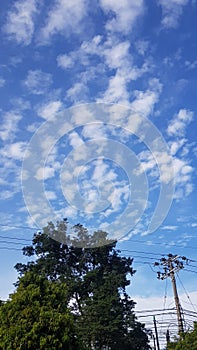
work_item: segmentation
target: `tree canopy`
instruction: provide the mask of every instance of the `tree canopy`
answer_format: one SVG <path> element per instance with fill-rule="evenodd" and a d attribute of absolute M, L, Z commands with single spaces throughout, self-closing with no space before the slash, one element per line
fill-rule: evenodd
<path fill-rule="evenodd" d="M 72 243 L 68 234 L 68 221 L 61 221 L 56 224 L 50 223 L 40 232 L 34 235 L 32 245 L 23 248 L 23 253 L 30 258 L 27 264 L 17 263 L 16 268 L 19 273 L 19 277 L 16 284 L 16 290 L 8 301 L 0 307 L 0 343 L 3 349 L 71 349 L 76 350 L 93 349 L 100 350 L 104 349 L 117 350 L 150 350 L 148 336 L 143 324 L 137 321 L 134 311 L 135 302 L 127 295 L 126 288 L 130 283 L 128 275 L 132 276 L 135 272 L 132 267 L 132 259 L 128 257 L 122 257 L 116 247 L 116 242 L 108 241 L 106 232 L 98 231 L 89 236 L 88 230 L 81 225 L 74 226 L 76 236 Z M 58 241 L 53 239 L 58 237 Z"/>
<path fill-rule="evenodd" d="M 197 348 L 197 322 L 194 322 L 194 329 L 193 331 L 184 333 L 177 341 L 168 343 L 167 350 L 185 350 L 187 349 L 192 350 L 196 350 Z"/>
<path fill-rule="evenodd" d="M 66 284 L 56 281 L 52 282 L 47 280 L 44 276 L 35 274 L 34 272 L 28 271 L 20 280 L 17 291 L 13 293 L 8 301 L 0 307 L 0 344 L 3 349 L 10 350 L 23 349 L 21 350 L 34 349 L 48 349 L 52 350 L 61 349 L 79 349 L 74 329 L 74 319 L 68 307 L 68 294 Z"/>

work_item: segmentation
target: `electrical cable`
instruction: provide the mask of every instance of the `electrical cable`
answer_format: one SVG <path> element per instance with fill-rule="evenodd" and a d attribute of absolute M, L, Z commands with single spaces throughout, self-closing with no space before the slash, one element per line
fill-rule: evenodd
<path fill-rule="evenodd" d="M 197 312 L 197 311 L 191 300 L 189 295 L 188 295 L 187 291 L 184 286 L 179 276 L 179 273 L 177 273 L 177 277 L 181 285 L 184 290 L 187 297 L 190 302 L 190 303 L 192 306 L 195 312 Z"/>
<path fill-rule="evenodd" d="M 165 313 L 166 302 L 167 298 L 167 285 L 168 287 L 167 282 L 168 284 L 167 278 L 165 282 L 165 288 L 164 299 L 163 308 Z M 162 321 L 160 322 L 164 323 L 163 322 L 164 313 L 162 316 Z M 160 334 L 162 331 L 162 326 L 161 324 Z"/>

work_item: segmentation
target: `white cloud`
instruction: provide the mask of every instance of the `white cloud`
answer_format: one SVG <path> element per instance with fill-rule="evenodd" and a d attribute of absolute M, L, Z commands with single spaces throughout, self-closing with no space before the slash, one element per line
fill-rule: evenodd
<path fill-rule="evenodd" d="M 5 146 L 5 147 L 1 149 L 0 153 L 2 156 L 18 160 L 22 160 L 24 156 L 24 154 L 26 147 L 26 143 L 24 142 L 15 142 L 17 143 L 10 144 Z"/>
<path fill-rule="evenodd" d="M 152 154 L 148 151 L 144 151 L 139 154 L 141 169 L 140 167 L 140 172 L 147 172 L 154 180 L 154 186 L 160 186 L 160 181 L 164 183 L 168 183 L 174 179 L 175 187 L 175 191 L 174 198 L 178 200 L 182 199 L 184 197 L 188 196 L 193 190 L 192 179 L 192 175 L 194 170 L 187 159 L 181 159 L 174 155 L 172 159 L 172 164 L 171 159 L 167 153 L 160 151 L 154 152 L 155 160 Z M 173 166 L 173 172 L 171 167 Z"/>
<path fill-rule="evenodd" d="M 107 89 L 103 94 L 102 99 L 98 99 L 98 103 L 99 102 L 103 101 L 111 103 L 119 103 L 128 104 L 130 99 L 130 92 L 128 88 L 128 84 L 133 80 L 135 81 L 145 73 L 149 69 L 146 62 L 139 68 L 133 65 L 132 64 L 132 58 L 129 54 L 122 56 L 119 62 L 119 66 L 116 70 L 115 74 L 110 77 Z M 107 57 L 112 54 L 110 52 L 114 48 L 111 48 L 106 57 L 107 64 L 112 64 L 112 66 L 108 65 L 108 68 L 114 68 L 113 65 L 118 65 L 117 59 L 111 59 L 111 62 Z"/>
<path fill-rule="evenodd" d="M 29 70 L 28 73 L 26 80 L 25 79 L 24 84 L 29 90 L 32 94 L 40 95 L 46 93 L 46 92 L 52 83 L 52 76 L 50 73 L 46 73 L 40 70 Z"/>
<path fill-rule="evenodd" d="M 8 34 L 9 38 L 14 39 L 20 44 L 26 45 L 30 45 L 34 32 L 34 18 L 36 14 L 38 11 L 37 4 L 37 0 L 18 0 L 20 1 L 15 1 L 13 6 L 12 8 L 8 13 L 6 25 L 4 27 L 4 31 Z"/>
<path fill-rule="evenodd" d="M 187 140 L 184 138 L 179 139 L 181 140 L 175 140 L 169 143 L 170 149 L 170 151 L 173 156 L 176 155 L 176 154 L 185 144 Z"/>
<path fill-rule="evenodd" d="M 51 178 L 55 176 L 55 170 L 54 168 L 49 166 L 45 166 L 45 167 L 42 168 L 42 167 L 37 170 L 35 177 L 38 180 L 43 180 L 43 181 L 47 179 Z"/>
<path fill-rule="evenodd" d="M 69 69 L 73 67 L 75 63 L 74 60 L 75 59 L 71 59 L 73 58 L 67 54 L 65 54 L 57 56 L 57 62 L 58 66 L 64 69 Z"/>
<path fill-rule="evenodd" d="M 57 198 L 56 193 L 53 191 L 45 191 L 46 196 L 48 200 L 56 200 Z"/>
<path fill-rule="evenodd" d="M 0 185 L 2 185 L 0 198 L 4 200 L 14 197 L 16 193 L 20 192 L 21 190 L 21 180 L 20 176 L 21 166 L 17 165 L 17 161 L 22 159 L 24 152 L 25 146 L 21 141 L 21 146 L 19 142 L 2 147 L 0 154 L 1 155 L 0 160 L 1 165 L 0 168 L 0 175 L 1 181 Z"/>
<path fill-rule="evenodd" d="M 190 61 L 186 61 L 185 64 L 185 66 L 188 68 L 186 69 L 192 70 L 196 68 L 197 64 L 197 60 L 195 60 L 191 62 Z"/>
<path fill-rule="evenodd" d="M 4 79 L 0 77 L 0 87 L 3 87 L 5 84 L 5 79 Z"/>
<path fill-rule="evenodd" d="M 107 127 L 97 123 L 91 123 L 93 124 L 88 124 L 83 127 L 82 135 L 86 138 L 90 138 L 90 139 L 94 138 L 98 139 L 106 137 L 107 139 L 107 132 L 106 134 L 107 128 Z"/>
<path fill-rule="evenodd" d="M 140 68 L 133 64 L 133 57 L 130 51 L 130 44 L 127 40 L 120 42 L 117 38 L 112 35 L 108 36 L 106 42 L 101 35 L 97 35 L 91 41 L 84 41 L 79 49 L 68 54 L 62 55 L 57 57 L 57 62 L 59 66 L 64 69 L 68 69 L 72 66 L 81 66 L 81 68 L 85 67 L 85 70 L 78 74 L 77 80 L 71 88 L 67 92 L 66 97 L 72 101 L 77 102 L 87 100 L 88 86 L 87 87 L 88 82 L 101 75 L 104 83 L 108 81 L 108 85 L 106 89 L 97 100 L 99 102 L 104 101 L 113 103 L 115 102 L 128 103 L 130 94 L 127 90 L 129 81 L 136 80 L 149 70 L 149 62 L 145 61 Z M 91 56 L 97 57 L 97 63 L 93 68 L 91 65 Z M 109 73 L 111 73 L 110 78 Z"/>
<path fill-rule="evenodd" d="M 116 32 L 121 32 L 127 34 L 132 30 L 134 25 L 135 25 L 137 19 L 143 14 L 144 10 L 144 4 L 143 0 L 132 0 L 134 1 L 126 0 L 119 1 L 113 0 L 100 0 L 100 5 L 104 12 L 108 14 L 109 12 L 114 14 L 113 18 L 107 21 L 106 25 L 106 29 L 109 31 Z"/>
<path fill-rule="evenodd" d="M 73 131 L 75 132 L 72 132 L 69 136 L 69 141 L 70 145 L 74 148 L 77 148 L 83 145 L 84 143 L 83 141 L 77 132 Z"/>
<path fill-rule="evenodd" d="M 140 55 L 144 56 L 147 51 L 147 50 L 149 46 L 149 42 L 145 40 L 139 40 L 137 41 L 136 41 L 135 45 L 137 50 Z"/>
<path fill-rule="evenodd" d="M 22 117 L 21 115 L 17 114 L 13 111 L 14 112 L 8 112 L 4 115 L 3 122 L 0 127 L 0 138 L 4 141 L 10 141 L 14 139 L 18 130 L 18 124 Z"/>
<path fill-rule="evenodd" d="M 136 98 L 131 104 L 131 108 L 135 111 L 144 115 L 144 116 L 148 116 L 153 110 L 154 106 L 158 100 L 162 89 L 162 85 L 159 81 L 159 80 L 154 78 L 149 81 L 149 88 L 145 91 L 135 91 L 134 94 Z"/>
<path fill-rule="evenodd" d="M 59 111 L 60 111 L 62 106 L 62 102 L 58 100 L 56 101 L 51 101 L 43 105 L 39 108 L 38 107 L 38 112 L 37 110 L 39 116 L 47 120 L 50 119 L 51 119 L 56 116 Z"/>
<path fill-rule="evenodd" d="M 178 227 L 179 226 L 169 225 L 164 225 L 166 226 L 161 226 L 160 229 L 163 230 L 176 231 Z"/>
<path fill-rule="evenodd" d="M 193 112 L 189 110 L 184 109 L 180 109 L 179 111 L 170 122 L 168 126 L 167 131 L 168 136 L 173 137 L 172 141 L 169 141 L 169 145 L 171 153 L 173 157 L 174 179 L 175 179 L 176 187 L 175 198 L 179 200 L 184 197 L 189 195 L 193 190 L 192 176 L 194 169 L 191 165 L 189 159 L 185 156 L 188 156 L 190 146 L 187 145 L 187 139 L 183 136 L 185 136 L 187 127 L 193 119 Z"/>
<path fill-rule="evenodd" d="M 179 111 L 171 121 L 167 129 L 167 132 L 169 136 L 178 136 L 178 137 L 186 135 L 185 134 L 187 125 L 192 121 L 193 117 L 193 112 L 185 109 L 180 109 Z"/>
<path fill-rule="evenodd" d="M 120 71 L 117 71 L 115 75 L 109 79 L 109 84 L 107 90 L 104 92 L 103 97 L 100 101 L 98 98 L 98 102 L 103 101 L 111 103 L 127 103 L 129 99 L 129 94 L 127 90 L 127 84 L 129 81 L 128 76 L 127 74 Z"/>
<path fill-rule="evenodd" d="M 11 102 L 13 106 L 15 111 L 19 111 L 20 112 L 26 110 L 31 109 L 31 105 L 29 101 L 22 98 L 15 98 L 11 99 Z"/>
<path fill-rule="evenodd" d="M 189 2 L 189 0 L 167 0 L 169 1 L 163 0 L 159 0 L 159 4 L 161 5 L 162 9 L 162 24 L 164 28 L 176 28 L 178 25 L 180 17 L 181 16 L 183 11 L 183 7 L 187 5 Z"/>
<path fill-rule="evenodd" d="M 86 0 L 56 0 L 53 7 L 51 9 L 48 14 L 47 21 L 45 25 L 41 31 L 41 42 L 46 42 L 55 34 L 62 33 L 68 36 L 70 32 L 80 33 L 81 28 L 80 24 L 81 20 L 85 17 L 87 8 L 86 7 Z"/>
<path fill-rule="evenodd" d="M 124 41 L 126 42 L 121 42 L 111 46 L 112 45 L 108 46 L 108 42 L 106 43 L 107 45 L 105 46 L 107 46 L 103 53 L 104 54 L 106 63 L 110 69 L 116 69 L 124 66 L 125 62 L 128 66 L 128 58 L 130 45 L 129 41 Z"/>
<path fill-rule="evenodd" d="M 67 90 L 66 95 L 66 99 L 68 99 L 72 101 L 73 102 L 77 102 L 82 101 L 82 102 L 86 101 L 88 89 L 85 83 L 83 82 L 75 82 L 71 88 Z"/>

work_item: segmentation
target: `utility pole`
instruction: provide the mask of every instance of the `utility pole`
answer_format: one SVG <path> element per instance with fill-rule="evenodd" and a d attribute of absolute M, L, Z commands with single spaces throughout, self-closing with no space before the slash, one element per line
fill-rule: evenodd
<path fill-rule="evenodd" d="M 154 327 L 155 329 L 156 342 L 157 346 L 157 350 L 160 350 L 159 340 L 158 335 L 156 321 L 155 316 L 153 316 Z"/>
<path fill-rule="evenodd" d="M 155 337 L 153 333 L 152 338 L 153 336 L 154 349 L 155 350 L 157 350 L 156 347 Z"/>
<path fill-rule="evenodd" d="M 179 270 L 184 268 L 183 260 L 184 261 L 188 261 L 187 257 L 182 257 L 178 255 L 168 254 L 168 258 L 162 258 L 160 259 L 160 263 L 156 262 L 155 262 L 154 266 L 162 266 L 164 270 L 164 272 L 157 272 L 157 278 L 163 280 L 169 277 L 171 278 L 172 285 L 175 303 L 177 315 L 178 325 L 178 330 L 179 334 L 184 333 L 183 320 L 181 311 L 181 307 L 178 295 L 177 287 L 176 285 L 175 272 L 179 271 Z"/>

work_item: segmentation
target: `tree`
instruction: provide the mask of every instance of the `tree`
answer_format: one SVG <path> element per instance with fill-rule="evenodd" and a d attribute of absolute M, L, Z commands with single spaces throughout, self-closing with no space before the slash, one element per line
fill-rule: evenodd
<path fill-rule="evenodd" d="M 17 290 L 11 295 L 9 300 L 0 306 L 0 345 L 3 350 L 15 350 L 19 349 L 26 350 L 48 349 L 52 350 L 61 349 L 80 349 L 76 337 L 73 317 L 68 307 L 68 296 L 66 284 L 60 283 L 57 281 L 52 282 L 47 280 L 45 276 L 36 274 L 31 271 L 27 271 L 24 276 L 19 279 Z"/>
<path fill-rule="evenodd" d="M 136 350 L 138 349 L 143 350 L 149 349 L 147 332 L 142 324 L 137 321 L 134 312 L 135 303 L 129 297 L 126 292 L 126 288 L 131 282 L 126 278 L 130 273 L 131 277 L 135 272 L 132 267 L 132 258 L 120 257 L 120 252 L 115 248 L 117 243 L 107 239 L 107 233 L 100 231 L 95 232 L 91 236 L 88 230 L 79 224 L 74 226 L 73 230 L 75 237 L 68 235 L 68 221 L 57 222 L 57 226 L 50 222 L 41 232 L 34 235 L 32 246 L 25 247 L 23 250 L 24 254 L 34 259 L 26 264 L 17 264 L 16 267 L 21 277 L 16 284 L 19 288 L 21 279 L 30 273 L 36 276 L 41 274 L 48 282 L 66 286 L 67 296 L 74 319 L 77 330 L 77 336 L 81 344 L 87 349 L 96 349 L 100 350 L 106 348 L 113 350 L 125 350 L 129 349 Z"/>
<path fill-rule="evenodd" d="M 167 350 L 186 350 L 184 349 L 196 350 L 197 348 L 197 322 L 194 322 L 194 329 L 193 331 L 184 333 L 177 341 L 168 343 Z"/>

